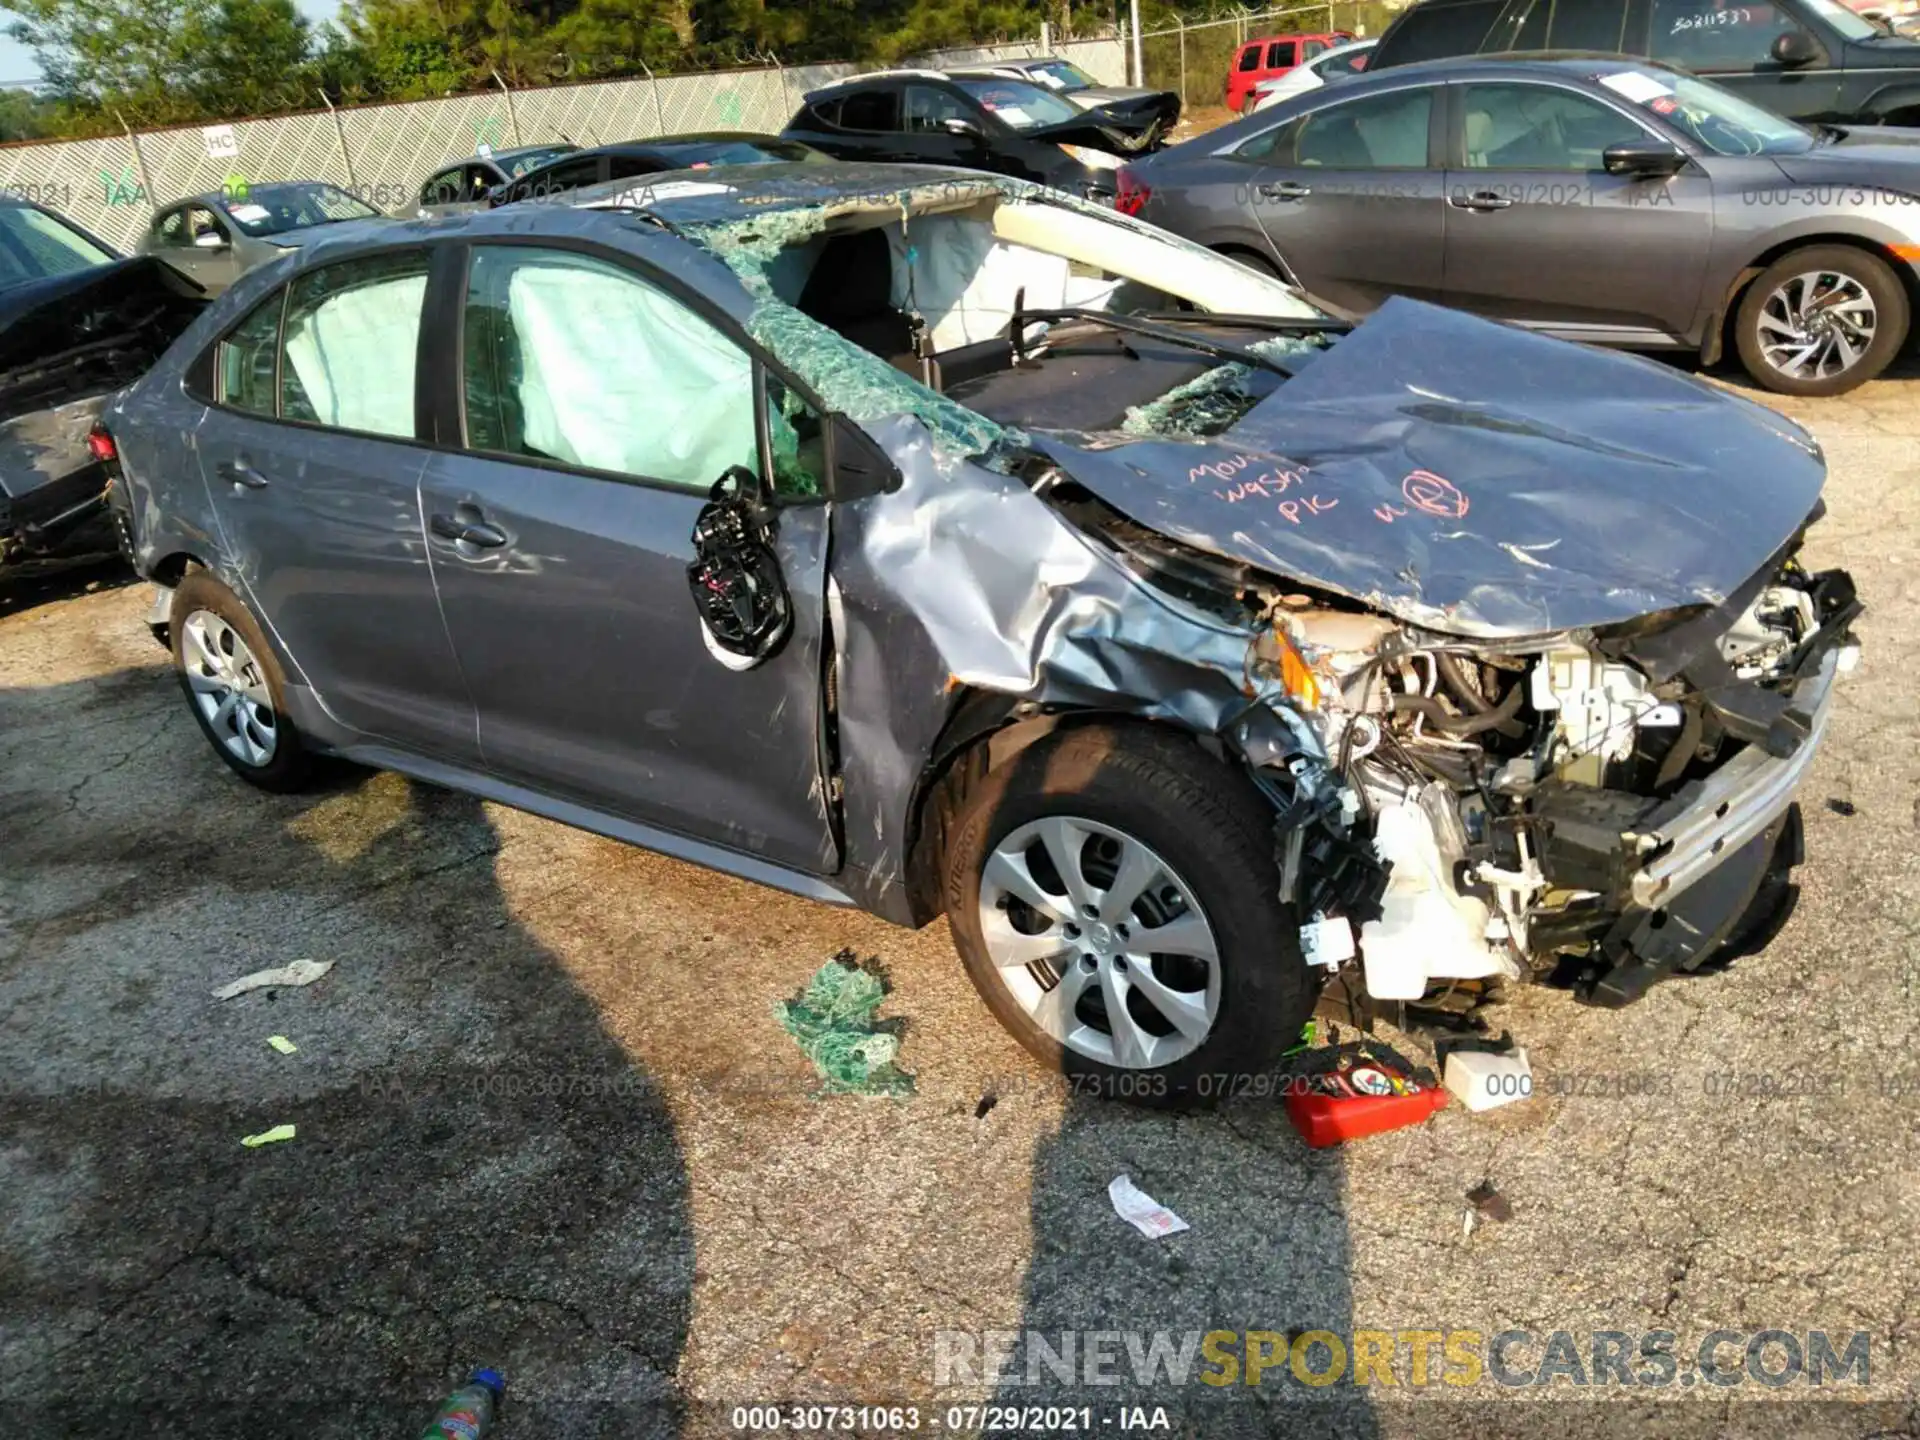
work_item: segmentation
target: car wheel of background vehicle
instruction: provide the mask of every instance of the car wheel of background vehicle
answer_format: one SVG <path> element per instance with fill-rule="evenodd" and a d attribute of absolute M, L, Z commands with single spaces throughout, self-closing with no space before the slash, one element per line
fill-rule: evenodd
<path fill-rule="evenodd" d="M 1035 743 L 979 783 L 958 819 L 948 851 L 946 903 L 955 941 L 970 978 L 995 1016 L 1037 1058 L 1108 1096 L 1153 1105 L 1200 1104 L 1242 1089 L 1294 1041 L 1313 1008 L 1318 991 L 1298 943 L 1298 920 L 1280 899 L 1272 811 L 1244 778 L 1185 738 L 1141 726 L 1074 728 Z"/>
<path fill-rule="evenodd" d="M 1736 341 L 1742 363 L 1757 382 L 1774 392 L 1811 397 L 1841 394 L 1879 375 L 1900 350 L 1908 332 L 1909 306 L 1905 289 L 1886 263 L 1865 250 L 1843 245 L 1810 246 L 1781 256 L 1750 284 L 1737 312 Z"/>
<path fill-rule="evenodd" d="M 268 791 L 284 792 L 299 788 L 309 774 L 312 759 L 285 713 L 283 676 L 265 637 L 250 612 L 232 591 L 203 571 L 189 574 L 174 591 L 169 628 L 176 671 L 194 718 L 221 758 L 248 782 Z"/>

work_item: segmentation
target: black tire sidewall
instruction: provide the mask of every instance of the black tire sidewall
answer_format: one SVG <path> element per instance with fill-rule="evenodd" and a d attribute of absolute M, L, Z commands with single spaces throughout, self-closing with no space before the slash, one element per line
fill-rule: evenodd
<path fill-rule="evenodd" d="M 284 676 L 275 652 L 249 609 L 232 590 L 202 570 L 188 574 L 175 590 L 169 613 L 168 637 L 177 680 L 194 721 L 218 757 L 246 781 L 262 789 L 278 792 L 299 789 L 311 770 L 311 758 L 286 709 Z M 252 652 L 266 682 L 274 711 L 276 742 L 273 757 L 263 766 L 247 765 L 226 748 L 202 714 L 187 678 L 187 666 L 184 654 L 186 620 L 198 610 L 215 614 L 238 632 Z"/>
<path fill-rule="evenodd" d="M 1187 741 L 1188 760 L 1160 745 L 1136 749 L 1123 727 L 1113 745 L 1126 763 L 1092 762 L 1083 783 L 1062 785 L 1056 767 L 1064 748 L 1089 742 L 1086 730 L 1040 742 L 988 777 L 969 800 L 948 852 L 946 899 L 955 944 L 970 978 L 996 1019 L 1041 1063 L 1070 1077 L 1075 1091 L 1149 1105 L 1190 1106 L 1253 1091 L 1310 1016 L 1319 990 L 1300 948 L 1297 918 L 1280 897 L 1271 813 L 1246 780 Z M 1128 1070 L 1104 1065 L 1058 1043 L 1025 1013 L 1000 979 L 981 932 L 978 907 L 982 867 L 994 847 L 1021 825 L 1062 813 L 1122 830 L 1152 848 L 1180 875 L 1207 918 L 1219 948 L 1220 1003 L 1214 1031 L 1194 1052 L 1173 1064 L 1151 1070 Z M 1222 791 L 1219 807 L 1179 805 L 1180 791 L 1198 785 Z"/>
<path fill-rule="evenodd" d="M 1908 296 L 1898 277 L 1883 260 L 1867 251 L 1844 245 L 1813 245 L 1792 251 L 1776 260 L 1749 284 L 1738 309 L 1735 330 L 1736 346 L 1744 368 L 1757 383 L 1775 393 L 1818 399 L 1845 393 L 1879 376 L 1904 348 L 1908 332 L 1910 309 Z M 1784 376 L 1767 363 L 1760 349 L 1758 322 L 1764 303 L 1781 281 L 1809 270 L 1832 270 L 1858 280 L 1873 298 L 1880 319 L 1873 343 L 1855 365 L 1836 377 L 1807 381 Z"/>

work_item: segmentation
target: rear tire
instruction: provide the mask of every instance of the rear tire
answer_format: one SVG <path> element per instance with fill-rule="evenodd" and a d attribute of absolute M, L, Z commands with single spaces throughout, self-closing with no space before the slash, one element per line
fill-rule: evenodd
<path fill-rule="evenodd" d="M 1299 948 L 1297 917 L 1280 899 L 1272 810 L 1243 777 L 1186 737 L 1139 724 L 1077 726 L 1037 742 L 979 782 L 957 818 L 947 856 L 946 906 L 958 950 L 971 980 L 996 1018 L 1044 1065 L 1074 1077 L 1076 1088 L 1155 1107 L 1205 1104 L 1235 1093 L 1278 1093 L 1258 1085 L 1313 1012 L 1318 988 Z M 1108 1007 L 1117 999 L 1126 1019 L 1116 1028 Z"/>
<path fill-rule="evenodd" d="M 202 570 L 188 574 L 173 594 L 168 631 L 176 672 L 191 713 L 219 757 L 247 782 L 272 793 L 301 789 L 311 773 L 312 757 L 286 712 L 284 677 L 267 638 L 244 603 L 230 589 Z"/>
<path fill-rule="evenodd" d="M 1888 265 L 1875 254 L 1849 245 L 1812 245 L 1782 255 L 1750 284 L 1737 311 L 1735 341 L 1743 365 L 1758 384 L 1777 393 L 1807 397 L 1825 397 L 1845 393 L 1878 376 L 1900 351 L 1907 339 L 1910 307 L 1906 290 Z"/>

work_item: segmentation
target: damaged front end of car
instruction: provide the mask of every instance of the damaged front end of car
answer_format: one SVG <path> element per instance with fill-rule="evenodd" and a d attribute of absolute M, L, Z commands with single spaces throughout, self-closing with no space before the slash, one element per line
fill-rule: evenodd
<path fill-rule="evenodd" d="M 1806 433 L 1762 407 L 1657 367 L 1402 300 L 1353 329 L 1311 310 L 1279 284 L 1114 215 L 980 178 L 839 205 L 770 207 L 763 217 L 688 225 L 758 298 L 749 333 L 883 450 L 898 475 L 834 516 L 827 760 L 852 898 L 894 919 L 925 920 L 948 791 L 1048 731 L 1094 716 L 1176 727 L 1240 769 L 1272 805 L 1275 883 L 1300 924 L 1302 947 L 1356 1011 L 1409 1010 L 1457 1024 L 1506 981 L 1549 979 L 1605 1005 L 1766 942 L 1790 908 L 1801 834 L 1791 798 L 1819 743 L 1862 608 L 1845 573 L 1805 569 L 1799 549 L 1819 510 L 1825 465 Z M 782 280 L 784 258 L 833 246 L 862 229 L 886 229 L 901 342 L 873 344 L 879 316 L 809 315 L 805 268 Z"/>

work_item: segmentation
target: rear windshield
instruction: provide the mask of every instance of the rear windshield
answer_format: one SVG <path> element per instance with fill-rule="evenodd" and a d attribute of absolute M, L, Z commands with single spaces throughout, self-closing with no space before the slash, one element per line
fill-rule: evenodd
<path fill-rule="evenodd" d="M 953 81 L 957 86 L 981 104 L 983 108 L 1016 130 L 1029 130 L 1073 120 L 1083 113 L 1079 108 L 1035 84 L 1007 79 L 982 79 L 966 78 Z"/>
<path fill-rule="evenodd" d="M 119 258 L 54 216 L 26 205 L 0 206 L 0 289 L 93 268 Z"/>

